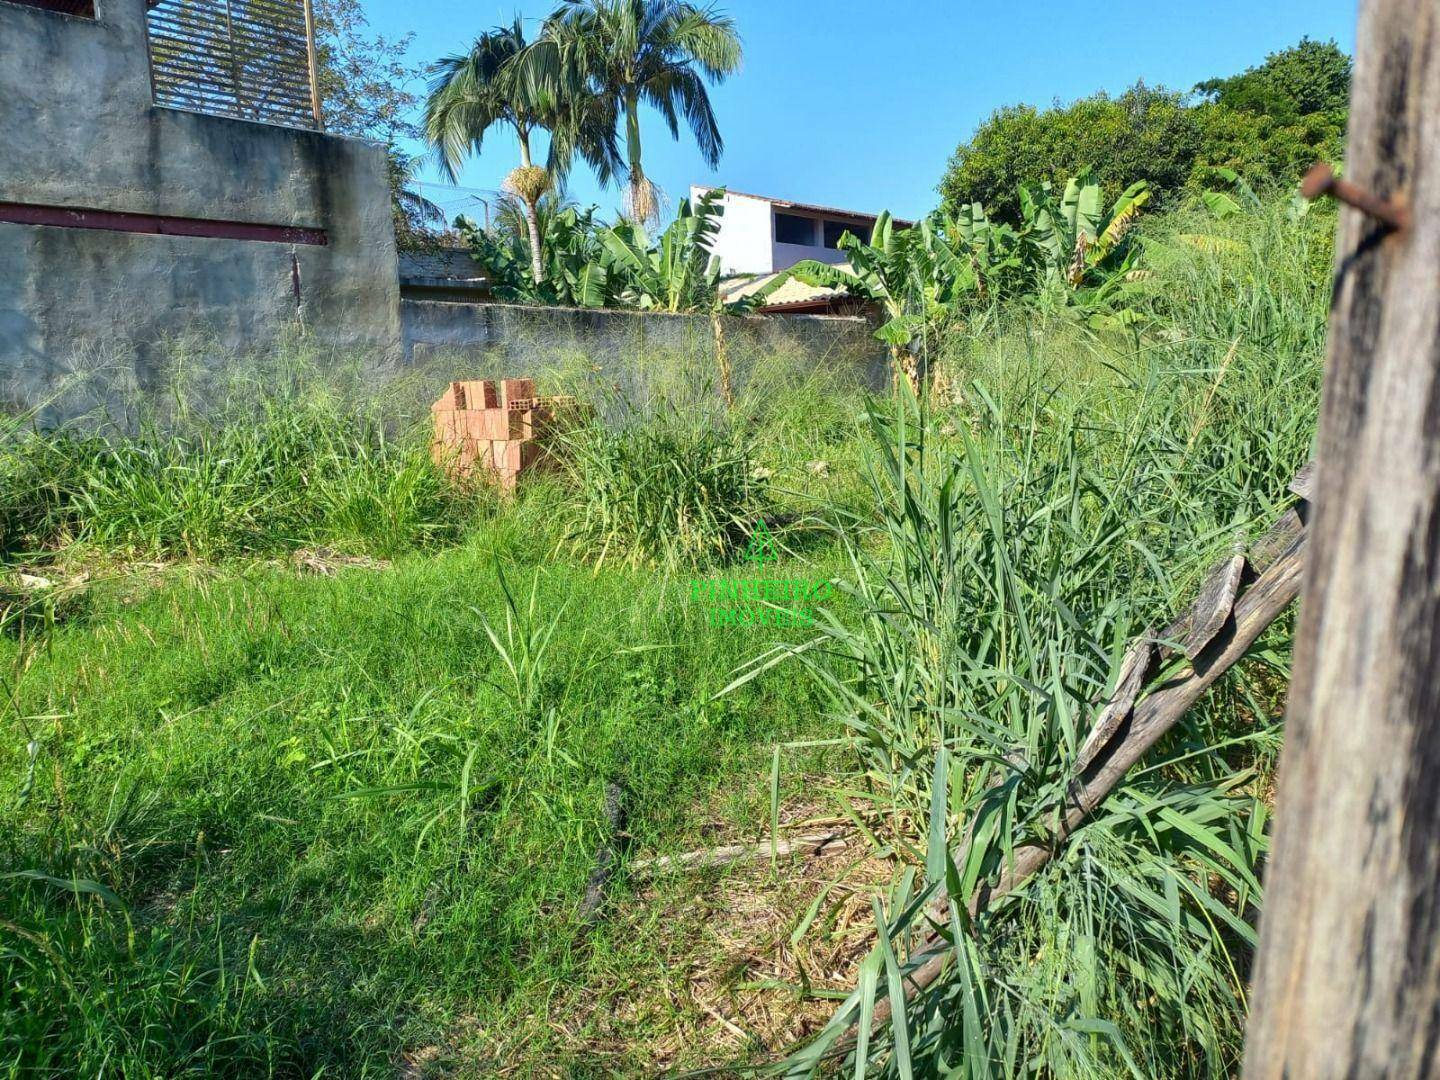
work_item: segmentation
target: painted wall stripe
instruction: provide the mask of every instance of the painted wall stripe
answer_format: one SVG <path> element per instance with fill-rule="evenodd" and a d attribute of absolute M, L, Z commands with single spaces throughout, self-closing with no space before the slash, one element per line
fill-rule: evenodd
<path fill-rule="evenodd" d="M 157 215 L 83 208 L 0 202 L 0 221 L 19 224 L 165 235 L 323 246 L 329 242 L 324 229 L 165 215 Z"/>

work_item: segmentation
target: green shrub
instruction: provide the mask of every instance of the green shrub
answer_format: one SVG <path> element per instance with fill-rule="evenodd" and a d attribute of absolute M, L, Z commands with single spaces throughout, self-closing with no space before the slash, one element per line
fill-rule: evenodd
<path fill-rule="evenodd" d="M 756 476 L 746 444 L 727 431 L 660 416 L 611 430 L 597 425 L 574 435 L 566 443 L 571 481 L 565 496 L 574 547 L 598 563 L 657 564 L 674 567 L 725 563 L 743 543 L 765 506 L 765 484 Z"/>
<path fill-rule="evenodd" d="M 1107 203 L 1137 179 L 1148 180 L 1161 203 L 1195 185 L 1206 166 L 1232 167 L 1256 188 L 1293 186 L 1316 159 L 1337 160 L 1342 151 L 1351 60 L 1334 44 L 1303 39 L 1295 46 L 1269 55 L 1264 63 L 1233 77 L 1202 82 L 1196 89 L 1203 97 L 1196 101 L 1181 93 L 1139 83 L 1114 98 L 1103 92 L 1043 110 L 1029 105 L 1010 105 L 997 110 L 956 150 L 938 187 L 948 213 L 978 200 L 998 219 L 1019 221 L 1018 187 L 1048 180 L 1059 188 L 1067 177 L 1089 167 L 1101 181 Z"/>
<path fill-rule="evenodd" d="M 1201 134 L 1180 93 L 1138 84 L 1115 99 L 1101 92 L 1066 106 L 1042 110 L 1026 104 L 1000 108 L 954 153 L 939 187 L 945 209 L 951 214 L 972 202 L 980 202 L 996 220 L 1020 221 L 1019 188 L 1047 181 L 1062 190 L 1068 177 L 1090 167 L 1101 182 L 1105 204 L 1112 203 L 1131 182 L 1146 179 L 1161 197 L 1179 190 L 1187 180 L 1203 145 Z"/>

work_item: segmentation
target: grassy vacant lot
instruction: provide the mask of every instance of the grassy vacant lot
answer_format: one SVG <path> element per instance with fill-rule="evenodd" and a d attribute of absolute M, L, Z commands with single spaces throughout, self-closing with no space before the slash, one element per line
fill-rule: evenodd
<path fill-rule="evenodd" d="M 606 780 L 627 786 L 634 844 L 647 851 L 701 843 L 696 810 L 720 800 L 734 820 L 762 822 L 766 748 L 816 716 L 816 696 L 795 673 L 720 702 L 710 701 L 755 642 L 707 628 L 681 583 L 638 570 L 592 574 L 502 522 L 435 556 L 405 556 L 385 570 L 348 569 L 328 578 L 272 566 L 178 573 L 136 603 L 99 601 L 56 633 L 27 676 L 58 716 L 33 722 L 46 745 L 22 836 L 8 835 L 6 865 L 75 871 L 127 898 L 129 919 L 107 919 L 27 881 L 5 883 L 34 918 L 64 914 L 74 936 L 57 935 L 55 968 L 31 988 L 32 1023 L 54 1023 L 56 1007 L 94 1024 L 93 1064 L 141 1034 L 140 1018 L 170 1029 L 149 1032 L 159 1046 L 127 1052 L 177 1061 L 205 1042 L 221 1060 L 353 1070 L 417 1041 L 436 1040 L 469 1010 L 483 1008 L 486 1025 L 526 1025 L 541 1002 L 597 964 L 643 964 L 646 956 L 600 938 L 592 956 L 573 912 L 595 857 Z M 500 571 L 521 602 L 512 647 Z M 484 632 L 488 619 L 519 668 L 514 677 Z M 175 931 L 157 938 L 142 931 L 155 920 Z M 214 1044 L 221 1033 L 244 1035 L 236 1045 Z"/>
<path fill-rule="evenodd" d="M 1128 334 L 1098 334 L 1040 306 L 976 314 L 933 347 L 962 392 L 921 412 L 867 399 L 837 371 L 790 358 L 758 358 L 734 416 L 701 406 L 707 362 L 692 356 L 629 358 L 662 374 L 634 404 L 652 424 L 578 434 L 573 471 L 534 485 L 513 503 L 446 488 L 410 421 L 447 376 L 420 372 L 376 395 L 339 378 L 265 372 L 266 400 L 205 390 L 246 410 L 201 418 L 176 394 L 121 438 L 10 436 L 1 516 L 14 576 L 0 661 L 7 688 L 0 752 L 0 1068 L 16 1074 L 601 1075 L 775 1058 L 816 1031 L 846 989 L 886 979 L 873 948 L 877 914 L 896 919 L 925 876 L 927 819 L 991 837 L 997 873 L 1005 842 L 1035 829 L 1128 639 L 1187 599 L 1213 556 L 1266 525 L 1310 448 L 1323 329 L 1327 223 L 1289 219 L 1279 208 L 1221 222 L 1175 216 L 1148 236 L 1151 323 Z M 965 1046 L 968 1075 L 1228 1075 L 1235 1066 L 1290 631 L 1278 625 L 1252 663 L 1225 681 L 1036 883 L 970 933 L 965 979 L 918 1007 L 906 1042 L 920 1072 Z M 833 578 L 841 591 L 815 631 L 714 628 L 690 596 L 693 576 Z M 784 835 L 820 818 L 853 834 L 844 857 L 649 877 L 627 871 L 633 860 L 768 836 L 774 812 Z M 589 924 L 579 907 L 607 831 L 606 790 L 623 787 L 628 838 L 603 916 Z M 784 552 L 760 572 L 735 561 L 757 517 L 771 521 Z M 559 359 L 545 378 L 597 399 L 606 387 Z M 882 1039 L 871 1071 L 904 1071 Z M 785 639 L 814 646 L 783 661 L 770 647 Z M 933 799 L 939 745 L 950 775 Z"/>

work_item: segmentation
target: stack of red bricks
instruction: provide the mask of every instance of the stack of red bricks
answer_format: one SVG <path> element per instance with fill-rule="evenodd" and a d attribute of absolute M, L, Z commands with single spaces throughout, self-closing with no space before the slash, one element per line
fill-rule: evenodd
<path fill-rule="evenodd" d="M 573 397 L 536 397 L 532 379 L 503 379 L 497 387 L 493 380 L 453 381 L 434 405 L 435 439 L 431 450 L 436 461 L 458 479 L 486 478 L 513 489 L 520 473 L 540 462 L 549 452 L 549 437 L 558 430 L 561 422 L 574 416 L 578 410 Z"/>

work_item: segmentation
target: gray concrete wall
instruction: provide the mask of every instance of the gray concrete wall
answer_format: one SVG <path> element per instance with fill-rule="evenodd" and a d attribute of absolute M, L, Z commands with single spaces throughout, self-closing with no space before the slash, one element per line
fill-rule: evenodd
<path fill-rule="evenodd" d="M 514 373 L 524 374 L 533 357 L 581 356 L 603 370 L 626 365 L 628 359 L 646 352 L 713 352 L 714 338 L 710 317 L 601 309 L 581 309 L 490 303 L 452 303 L 406 299 L 401 303 L 403 340 L 407 359 L 422 361 L 447 354 L 493 354 Z M 866 381 L 878 386 L 884 382 L 887 358 L 868 321 L 853 317 L 795 315 L 725 317 L 725 335 L 738 362 L 749 352 L 797 351 L 820 363 L 852 365 L 861 368 Z"/>
<path fill-rule="evenodd" d="M 200 333 L 230 348 L 252 347 L 293 329 L 297 323 L 291 268 L 292 252 L 300 266 L 303 299 L 297 316 L 324 342 L 398 358 L 400 339 L 395 249 L 383 148 L 352 139 L 152 106 L 143 0 L 96 0 L 97 18 L 93 21 L 0 2 L 0 201 L 324 229 L 328 246 L 171 236 L 0 223 L 0 377 L 10 402 L 34 404 L 74 369 L 105 360 L 144 367 L 170 337 Z"/>
<path fill-rule="evenodd" d="M 406 298 L 401 305 L 407 356 L 414 369 L 442 378 L 534 377 L 541 393 L 572 393 L 596 407 L 604 419 L 622 421 L 636 408 L 660 403 L 685 411 L 718 407 L 721 400 L 714 328 L 709 317 L 606 310 L 426 301 Z M 754 402 L 784 396 L 789 388 L 828 382 L 836 388 L 881 390 L 889 385 L 888 360 L 869 323 L 859 318 L 820 316 L 727 316 L 722 323 L 735 398 Z"/>

